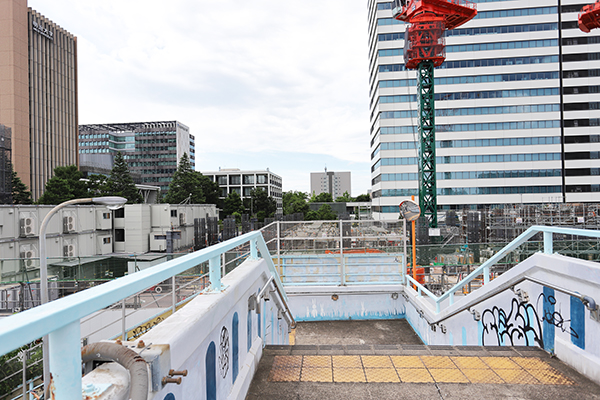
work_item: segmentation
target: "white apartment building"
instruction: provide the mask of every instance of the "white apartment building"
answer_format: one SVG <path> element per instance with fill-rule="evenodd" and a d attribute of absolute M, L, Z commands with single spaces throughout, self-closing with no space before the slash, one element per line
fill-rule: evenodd
<path fill-rule="evenodd" d="M 585 34 L 578 29 L 577 16 L 583 4 L 572 0 L 560 2 L 549 0 L 477 1 L 478 16 L 453 31 L 446 31 L 446 61 L 435 70 L 436 145 L 437 197 L 438 209 L 446 209 L 512 203 L 578 202 L 597 201 L 600 190 L 600 30 Z M 375 219 L 397 219 L 399 202 L 413 195 L 418 199 L 418 168 L 419 146 L 415 70 L 405 70 L 403 55 L 405 24 L 393 19 L 391 1 L 368 0 L 371 126 L 370 130 L 373 213 Z"/>
<path fill-rule="evenodd" d="M 282 215 L 283 211 L 282 196 L 282 178 L 271 172 L 268 168 L 265 170 L 243 170 L 231 168 L 229 169 L 220 169 L 217 171 L 202 172 L 203 175 L 208 177 L 219 184 L 221 191 L 220 199 L 225 199 L 230 193 L 237 192 L 242 199 L 249 198 L 253 189 L 261 188 L 276 201 L 277 205 L 276 215 Z"/>
<path fill-rule="evenodd" d="M 194 241 L 194 219 L 219 216 L 215 205 L 134 204 L 125 206 L 119 210 L 111 211 L 104 206 L 92 205 L 67 206 L 52 216 L 46 230 L 46 253 L 49 265 L 72 260 L 84 262 L 98 256 L 143 254 L 152 251 L 165 251 L 167 246 L 167 231 L 178 232 L 173 243 L 174 251 L 193 247 Z M 39 228 L 43 220 L 54 206 L 1 205 L 0 210 L 0 282 L 9 280 L 27 270 L 30 280 L 39 277 Z"/>
<path fill-rule="evenodd" d="M 338 197 L 342 196 L 347 191 L 351 196 L 351 172 L 338 172 L 328 171 L 326 167 L 324 171 L 320 173 L 316 172 L 310 174 L 310 194 L 318 195 L 322 193 L 330 193 L 334 200 Z"/>

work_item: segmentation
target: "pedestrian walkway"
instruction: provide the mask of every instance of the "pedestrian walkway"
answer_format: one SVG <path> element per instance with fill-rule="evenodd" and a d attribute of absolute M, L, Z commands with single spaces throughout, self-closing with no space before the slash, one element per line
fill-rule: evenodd
<path fill-rule="evenodd" d="M 363 344 L 300 344 L 290 346 L 267 346 L 247 396 L 247 400 L 270 399 L 342 399 L 346 400 L 363 399 L 518 399 L 600 399 L 600 387 L 539 348 L 526 347 L 427 346 L 420 344 L 396 344 L 367 343 Z M 318 337 L 328 341 L 356 341 L 356 335 L 364 326 L 353 322 L 342 323 L 320 323 L 322 330 L 318 335 L 319 325 L 307 326 L 300 323 L 296 336 L 296 342 L 314 341 Z M 373 326 L 378 323 L 391 329 L 398 329 L 398 321 L 368 321 Z M 401 335 L 414 341 L 409 332 L 405 332 Z M 370 339 L 378 338 L 381 343 L 382 334 L 376 334 Z M 370 337 L 362 335 L 359 340 L 367 341 Z"/>

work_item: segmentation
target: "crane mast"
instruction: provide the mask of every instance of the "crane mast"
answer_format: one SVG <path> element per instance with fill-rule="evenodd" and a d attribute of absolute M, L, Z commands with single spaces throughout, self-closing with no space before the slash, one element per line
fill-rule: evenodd
<path fill-rule="evenodd" d="M 445 47 L 444 32 L 457 27 L 474 18 L 477 13 L 475 4 L 465 0 L 393 0 L 392 13 L 394 18 L 407 23 L 405 34 L 404 59 L 406 69 L 417 69 L 417 84 L 418 116 L 419 120 L 418 131 L 420 140 L 419 155 L 419 204 L 422 214 L 426 217 L 430 228 L 437 228 L 437 200 L 435 134 L 435 111 L 434 68 L 439 66 L 445 61 Z"/>

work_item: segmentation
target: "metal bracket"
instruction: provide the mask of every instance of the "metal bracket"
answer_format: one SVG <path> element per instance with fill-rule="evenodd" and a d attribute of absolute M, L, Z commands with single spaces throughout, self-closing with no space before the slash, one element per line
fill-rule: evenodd
<path fill-rule="evenodd" d="M 473 315 L 473 319 L 476 321 L 480 321 L 481 320 L 481 316 L 479 312 L 473 309 L 468 311 Z"/>

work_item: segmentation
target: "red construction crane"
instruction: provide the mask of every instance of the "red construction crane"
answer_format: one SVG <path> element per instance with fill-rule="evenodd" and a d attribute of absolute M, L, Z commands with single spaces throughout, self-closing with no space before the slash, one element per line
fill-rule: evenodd
<path fill-rule="evenodd" d="M 589 33 L 593 29 L 600 28 L 600 0 L 597 0 L 594 4 L 586 5 L 584 6 L 578 16 L 578 24 L 580 29 L 584 32 Z"/>
<path fill-rule="evenodd" d="M 418 109 L 419 123 L 418 130 L 420 138 L 419 165 L 419 204 L 422 214 L 427 220 L 430 228 L 437 228 L 437 195 L 435 149 L 435 118 L 434 95 L 434 68 L 439 66 L 445 61 L 445 50 L 444 31 L 453 29 L 465 23 L 477 15 L 476 4 L 465 0 L 393 0 L 392 13 L 395 19 L 407 22 L 405 34 L 404 57 L 406 69 L 417 69 Z"/>

